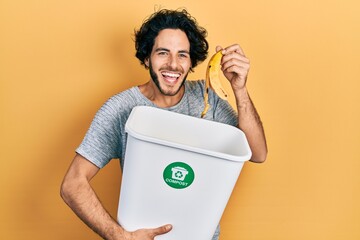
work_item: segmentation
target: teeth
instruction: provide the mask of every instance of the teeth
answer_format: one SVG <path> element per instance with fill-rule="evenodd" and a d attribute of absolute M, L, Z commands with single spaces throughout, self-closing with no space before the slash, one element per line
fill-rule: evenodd
<path fill-rule="evenodd" d="M 168 72 L 165 72 L 161 74 L 164 76 L 173 78 L 177 78 L 181 75 L 179 74 L 177 74 Z"/>

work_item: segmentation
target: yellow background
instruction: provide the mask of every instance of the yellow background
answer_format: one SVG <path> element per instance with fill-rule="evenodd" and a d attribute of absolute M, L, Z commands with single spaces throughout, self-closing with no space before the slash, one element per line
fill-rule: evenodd
<path fill-rule="evenodd" d="M 102 1 L 74 0 L 0 0 L 0 134 L 1 138 L 0 199 L 0 239 L 100 239 L 83 224 L 59 198 L 59 187 L 63 176 L 97 109 L 112 95 L 131 86 L 148 81 L 148 74 L 134 57 L 133 30 L 141 25 L 142 21 L 159 6 L 172 8 L 185 7 L 209 33 L 209 41 L 212 54 L 216 45 L 240 44 L 251 61 L 248 88 L 264 123 L 269 149 L 268 161 L 263 164 L 246 163 L 236 187 L 222 219 L 222 240 L 253 240 L 342 239 L 351 240 L 360 239 L 360 106 L 360 5 L 358 0 L 289 0 L 254 1 L 226 0 L 215 2 L 201 0 L 177 1 L 134 1 L 106 0 Z M 106 207 L 115 217 L 120 185 L 118 161 L 113 161 L 100 172 L 92 183 Z M 205 64 L 201 64 L 189 78 L 198 79 L 205 76 Z"/>

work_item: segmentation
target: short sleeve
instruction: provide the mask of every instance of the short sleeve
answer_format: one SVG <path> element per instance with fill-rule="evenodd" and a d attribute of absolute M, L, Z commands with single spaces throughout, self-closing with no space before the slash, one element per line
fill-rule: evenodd
<path fill-rule="evenodd" d="M 100 168 L 104 167 L 111 159 L 115 158 L 119 158 L 121 155 L 121 144 L 122 144 L 120 135 L 121 135 L 120 123 L 120 119 L 116 113 L 116 109 L 114 109 L 114 105 L 110 99 L 102 106 L 96 114 L 81 144 L 76 150 L 76 152 L 84 157 L 95 165 Z"/>

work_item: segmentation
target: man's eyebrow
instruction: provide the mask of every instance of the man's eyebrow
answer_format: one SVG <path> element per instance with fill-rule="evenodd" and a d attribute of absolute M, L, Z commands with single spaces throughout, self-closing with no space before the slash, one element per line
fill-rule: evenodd
<path fill-rule="evenodd" d="M 170 52 L 170 50 L 166 48 L 159 48 L 155 49 L 155 52 L 166 51 L 166 52 Z M 181 50 L 177 52 L 182 53 L 190 54 L 191 53 L 187 50 Z"/>
<path fill-rule="evenodd" d="M 187 50 L 180 50 L 179 53 L 184 53 L 189 54 L 191 53 Z"/>
<path fill-rule="evenodd" d="M 165 48 L 159 48 L 155 49 L 155 52 L 166 51 L 166 52 L 170 52 L 170 50 Z"/>

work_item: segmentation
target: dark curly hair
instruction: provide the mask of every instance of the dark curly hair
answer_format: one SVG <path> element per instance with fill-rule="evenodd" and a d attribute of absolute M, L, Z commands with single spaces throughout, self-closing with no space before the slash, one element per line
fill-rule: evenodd
<path fill-rule="evenodd" d="M 162 9 L 152 14 L 145 22 L 144 22 L 139 30 L 135 30 L 135 43 L 136 53 L 135 55 L 146 68 L 145 61 L 150 55 L 156 38 L 161 30 L 168 29 L 180 29 L 186 34 L 190 44 L 190 57 L 192 65 L 191 70 L 207 58 L 209 45 L 206 39 L 207 35 L 207 30 L 198 25 L 197 22 L 185 9 L 181 10 L 174 10 Z"/>

